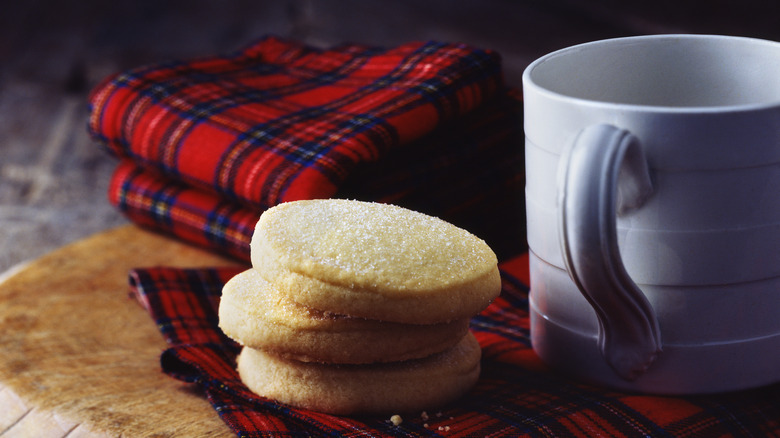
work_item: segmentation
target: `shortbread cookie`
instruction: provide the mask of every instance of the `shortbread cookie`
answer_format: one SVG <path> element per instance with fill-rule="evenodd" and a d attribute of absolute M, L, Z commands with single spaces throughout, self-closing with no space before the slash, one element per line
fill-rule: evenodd
<path fill-rule="evenodd" d="M 235 276 L 224 285 L 219 310 L 219 324 L 225 334 L 243 345 L 271 351 L 276 354 L 304 361 L 313 361 L 346 364 L 398 361 L 422 357 L 443 351 L 453 345 L 468 332 L 469 319 L 464 318 L 446 323 L 429 325 L 414 325 L 379 321 L 327 313 L 309 308 L 289 300 L 280 294 L 254 270 L 250 269 Z"/>
<path fill-rule="evenodd" d="M 243 382 L 256 394 L 294 406 L 337 415 L 366 414 L 392 414 L 433 409 L 460 398 L 476 383 L 480 370 L 481 348 L 470 332 L 455 346 L 443 352 L 426 358 L 409 361 L 367 365 L 337 365 L 300 362 L 279 357 L 262 351 L 245 347 L 238 359 L 238 371 Z"/>
<path fill-rule="evenodd" d="M 329 199 L 298 201 L 281 204 L 266 211 L 257 223 L 251 244 L 251 257 L 254 268 L 283 294 L 306 306 L 326 311 L 378 320 L 417 324 L 439 323 L 473 316 L 485 308 L 500 293 L 500 278 L 495 254 L 484 241 L 464 230 L 437 218 L 392 205 L 357 201 Z"/>

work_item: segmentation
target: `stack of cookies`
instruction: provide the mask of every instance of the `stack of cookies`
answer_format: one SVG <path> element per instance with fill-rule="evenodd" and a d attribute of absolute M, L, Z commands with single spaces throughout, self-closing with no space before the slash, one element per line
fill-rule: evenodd
<path fill-rule="evenodd" d="M 220 326 L 227 335 L 245 347 L 238 359 L 238 371 L 245 384 L 255 393 L 290 405 L 334 414 L 391 413 L 431 409 L 459 398 L 474 385 L 479 375 L 481 350 L 468 328 L 469 318 L 484 309 L 500 292 L 500 280 L 495 253 L 480 238 L 439 219 L 389 204 L 334 199 L 288 202 L 267 210 L 258 221 L 251 243 L 252 268 L 236 276 L 225 285 L 219 310 Z"/>

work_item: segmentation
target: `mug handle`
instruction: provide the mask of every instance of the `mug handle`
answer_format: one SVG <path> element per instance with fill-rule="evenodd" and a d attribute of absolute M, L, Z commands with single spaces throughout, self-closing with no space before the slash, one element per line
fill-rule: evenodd
<path fill-rule="evenodd" d="M 619 251 L 617 238 L 616 217 L 641 206 L 653 191 L 647 162 L 638 139 L 629 132 L 609 125 L 594 125 L 582 130 L 563 155 L 558 184 L 558 223 L 563 256 L 569 275 L 596 312 L 599 325 L 598 345 L 602 355 L 615 372 L 625 380 L 634 380 L 645 372 L 661 351 L 660 331 L 655 313 L 647 299 L 625 270 Z"/>

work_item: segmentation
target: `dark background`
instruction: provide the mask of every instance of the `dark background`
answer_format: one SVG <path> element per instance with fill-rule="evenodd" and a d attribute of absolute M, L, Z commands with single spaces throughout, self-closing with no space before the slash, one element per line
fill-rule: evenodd
<path fill-rule="evenodd" d="M 107 181 L 116 162 L 95 147 L 86 134 L 86 97 L 89 90 L 110 73 L 149 62 L 219 53 L 233 50 L 268 32 L 321 46 L 350 42 L 387 46 L 413 40 L 461 41 L 502 53 L 508 83 L 518 87 L 522 69 L 536 57 L 568 45 L 611 37 L 660 33 L 714 33 L 780 40 L 780 0 L 651 1 L 638 3 L 614 0 L 575 1 L 569 0 L 206 0 L 74 1 L 0 1 L 0 272 L 69 242 L 107 228 L 127 223 L 105 200 Z"/>

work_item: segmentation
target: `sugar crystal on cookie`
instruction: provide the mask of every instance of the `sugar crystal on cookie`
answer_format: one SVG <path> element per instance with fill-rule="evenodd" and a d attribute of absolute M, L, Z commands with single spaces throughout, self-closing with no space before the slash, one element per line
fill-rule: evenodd
<path fill-rule="evenodd" d="M 252 240 L 252 264 L 281 290 L 292 298 L 312 307 L 333 306 L 332 310 L 357 316 L 403 322 L 411 322 L 418 319 L 431 323 L 445 321 L 475 313 L 483 308 L 497 295 L 500 288 L 496 256 L 485 242 L 467 231 L 434 217 L 388 204 L 333 199 L 289 202 L 270 209 L 261 217 Z M 387 312 L 377 312 L 377 303 L 383 303 Z M 424 307 L 431 320 L 425 321 Z"/>
<path fill-rule="evenodd" d="M 439 219 L 393 205 L 332 199 L 288 202 L 267 210 L 258 221 L 251 245 L 252 267 L 224 286 L 220 310 L 220 327 L 245 347 L 237 363 L 242 380 L 257 394 L 296 406 L 337 414 L 368 413 L 394 413 L 390 421 L 399 426 L 402 413 L 437 407 L 461 397 L 479 379 L 481 347 L 467 327 L 471 317 L 483 309 L 499 294 L 501 284 L 495 255 L 485 242 L 468 232 Z"/>

